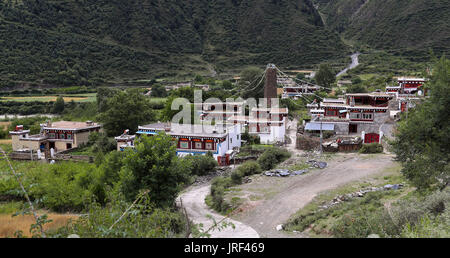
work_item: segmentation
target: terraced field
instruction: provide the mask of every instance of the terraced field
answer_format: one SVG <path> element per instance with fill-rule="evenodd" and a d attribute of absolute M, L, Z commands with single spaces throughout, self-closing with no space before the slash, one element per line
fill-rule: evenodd
<path fill-rule="evenodd" d="M 0 101 L 7 101 L 28 102 L 32 102 L 36 101 L 45 102 L 56 101 L 56 100 L 58 96 L 54 95 L 50 95 L 48 96 L 12 96 L 2 97 L 1 96 Z M 64 101 L 67 102 L 73 101 L 78 102 L 94 102 L 96 99 L 96 93 L 88 93 L 84 94 L 75 94 L 63 95 Z"/>

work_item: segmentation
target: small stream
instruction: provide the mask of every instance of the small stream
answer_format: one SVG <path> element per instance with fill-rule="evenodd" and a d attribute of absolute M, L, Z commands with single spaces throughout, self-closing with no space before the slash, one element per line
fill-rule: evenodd
<path fill-rule="evenodd" d="M 359 57 L 360 53 L 358 52 L 351 55 L 352 63 L 346 68 L 337 74 L 336 77 L 338 77 L 346 73 L 348 70 L 353 69 L 359 65 Z"/>

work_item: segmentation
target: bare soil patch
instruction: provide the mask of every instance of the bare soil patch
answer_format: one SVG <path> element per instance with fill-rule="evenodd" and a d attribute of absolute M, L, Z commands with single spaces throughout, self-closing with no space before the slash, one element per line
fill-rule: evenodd
<path fill-rule="evenodd" d="M 316 169 L 304 175 L 284 178 L 273 178 L 260 175 L 253 178 L 252 182 L 239 187 L 242 198 L 246 196 L 257 195 L 261 197 L 261 201 L 253 202 L 248 206 L 244 200 L 243 210 L 232 218 L 241 221 L 256 230 L 261 237 L 301 237 L 301 234 L 295 235 L 275 230 L 277 226 L 287 221 L 291 215 L 311 201 L 315 196 L 321 192 L 339 187 L 353 181 L 362 180 L 370 180 L 370 178 L 381 174 L 389 167 L 396 165 L 392 160 L 393 156 L 384 154 L 374 155 L 364 155 L 353 153 L 339 153 L 328 159 L 328 167 L 322 170 Z"/>

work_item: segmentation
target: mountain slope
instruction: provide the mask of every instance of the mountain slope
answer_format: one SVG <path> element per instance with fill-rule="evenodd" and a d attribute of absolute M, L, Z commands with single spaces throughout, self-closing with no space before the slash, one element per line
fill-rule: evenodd
<path fill-rule="evenodd" d="M 221 71 L 246 65 L 264 65 L 272 61 L 280 66 L 303 66 L 346 56 L 347 49 L 337 34 L 326 29 L 310 0 L 181 0 L 62 0 L 58 1 L 42 0 L 25 0 L 21 1 L 3 0 L 0 4 L 0 37 L 5 40 L 0 40 L 0 81 L 4 85 L 13 85 L 18 82 L 40 82 L 57 85 L 98 84 L 107 81 L 118 82 L 131 79 L 147 79 L 178 74 L 192 74 L 212 66 Z"/>
<path fill-rule="evenodd" d="M 367 44 L 374 48 L 391 50 L 408 55 L 420 55 L 428 52 L 430 48 L 434 50 L 436 54 L 442 54 L 450 50 L 450 5 L 448 0 L 314 0 L 315 3 L 326 18 L 326 24 L 331 28 L 343 34 L 345 38 L 355 40 L 361 43 Z"/>

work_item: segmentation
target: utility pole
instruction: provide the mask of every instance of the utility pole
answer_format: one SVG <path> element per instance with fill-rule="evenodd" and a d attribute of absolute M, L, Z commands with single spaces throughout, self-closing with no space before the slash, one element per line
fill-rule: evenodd
<path fill-rule="evenodd" d="M 311 121 L 315 121 L 319 120 L 320 122 L 320 155 L 324 154 L 323 153 L 323 132 L 322 128 L 323 130 L 322 123 L 323 123 L 321 119 L 320 120 L 321 116 L 319 113 L 316 118 Z"/>
<path fill-rule="evenodd" d="M 323 138 L 322 123 L 322 119 L 321 121 L 320 116 L 319 114 L 320 126 L 320 155 L 324 154 L 323 153 Z"/>

